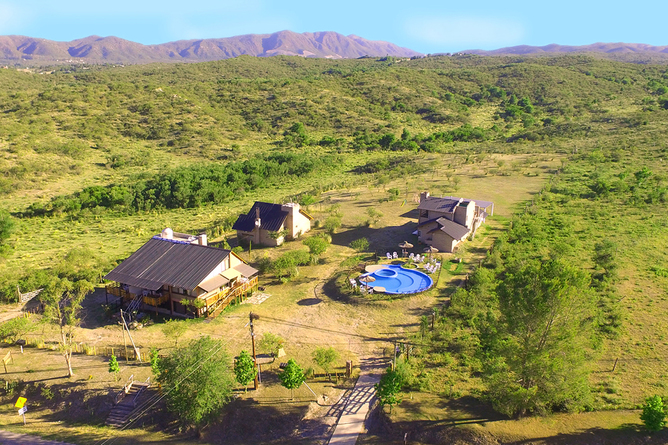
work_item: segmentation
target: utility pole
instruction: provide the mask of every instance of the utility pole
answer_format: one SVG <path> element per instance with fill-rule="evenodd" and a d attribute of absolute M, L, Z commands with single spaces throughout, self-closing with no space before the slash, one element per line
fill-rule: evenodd
<path fill-rule="evenodd" d="M 394 355 L 393 359 L 392 368 L 393 371 L 396 370 L 397 349 L 397 343 L 395 340 L 394 345 Z"/>
<path fill-rule="evenodd" d="M 258 369 L 257 362 L 255 344 L 255 338 L 253 322 L 254 319 L 259 319 L 259 316 L 251 312 L 249 314 L 249 320 L 250 332 L 252 343 L 252 351 L 254 363 L 256 370 Z M 258 388 L 258 373 L 256 372 L 254 380 L 254 389 L 257 390 Z"/>
<path fill-rule="evenodd" d="M 127 347 L 127 343 L 125 333 L 125 328 L 123 324 L 122 326 L 123 339 L 124 343 L 125 355 L 126 363 L 130 362 L 129 361 Z M 123 318 L 123 313 L 122 309 L 120 310 L 121 318 Z"/>

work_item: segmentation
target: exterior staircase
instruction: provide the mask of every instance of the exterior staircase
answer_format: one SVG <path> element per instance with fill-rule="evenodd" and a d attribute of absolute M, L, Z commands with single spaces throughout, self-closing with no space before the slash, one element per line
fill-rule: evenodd
<path fill-rule="evenodd" d="M 106 425 L 118 428 L 122 427 L 129 419 L 139 404 L 138 401 L 146 391 L 150 385 L 150 381 L 142 382 L 133 381 L 131 376 L 129 383 L 117 394 L 115 404 L 108 416 L 106 421 Z"/>

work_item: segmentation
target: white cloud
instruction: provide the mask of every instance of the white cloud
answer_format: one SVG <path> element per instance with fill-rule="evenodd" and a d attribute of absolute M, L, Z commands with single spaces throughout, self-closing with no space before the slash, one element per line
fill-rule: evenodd
<path fill-rule="evenodd" d="M 447 17 L 411 17 L 405 23 L 405 28 L 408 34 L 417 40 L 431 44 L 449 46 L 453 45 L 484 46 L 491 45 L 497 47 L 520 43 L 525 34 L 524 27 L 517 21 L 510 19 L 479 17 L 457 16 Z"/>

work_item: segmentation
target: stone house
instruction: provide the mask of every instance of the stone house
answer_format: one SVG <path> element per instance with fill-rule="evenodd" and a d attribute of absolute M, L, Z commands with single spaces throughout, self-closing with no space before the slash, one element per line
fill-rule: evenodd
<path fill-rule="evenodd" d="M 255 245 L 278 246 L 282 244 L 286 238 L 291 240 L 299 237 L 310 230 L 313 218 L 296 203 L 275 204 L 256 201 L 248 213 L 240 215 L 232 228 L 237 231 L 237 237 L 240 242 L 250 242 Z"/>
<path fill-rule="evenodd" d="M 417 232 L 419 241 L 436 248 L 442 252 L 453 252 L 457 249 L 458 245 L 470 236 L 474 236 L 477 229 L 485 220 L 489 210 L 493 214 L 494 203 L 488 201 L 476 200 L 450 196 L 446 197 L 431 197 L 429 192 L 422 192 L 420 198 L 418 224 Z"/>

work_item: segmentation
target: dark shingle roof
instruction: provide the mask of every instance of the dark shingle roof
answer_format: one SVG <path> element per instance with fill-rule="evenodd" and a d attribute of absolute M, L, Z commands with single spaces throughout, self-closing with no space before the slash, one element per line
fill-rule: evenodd
<path fill-rule="evenodd" d="M 269 231 L 278 231 L 281 227 L 288 215 L 287 211 L 283 210 L 281 204 L 276 204 L 261 202 L 255 202 L 248 214 L 239 216 L 239 217 L 233 226 L 233 230 L 238 230 L 248 232 L 254 231 L 256 215 L 256 209 L 259 207 L 260 211 L 261 229 Z"/>
<path fill-rule="evenodd" d="M 444 198 L 431 197 L 421 200 L 418 209 L 422 210 L 437 211 L 447 213 L 453 213 L 455 208 L 461 200 L 461 198 L 450 198 L 452 197 Z"/>
<path fill-rule="evenodd" d="M 453 221 L 449 220 L 445 218 L 439 218 L 436 222 L 439 224 L 441 232 L 442 231 L 454 239 L 458 240 L 462 239 L 469 234 L 469 229 L 464 226 Z"/>
<path fill-rule="evenodd" d="M 154 237 L 104 277 L 106 279 L 148 290 L 157 290 L 164 284 L 188 290 L 192 290 L 208 276 L 214 268 L 229 256 L 230 251 L 209 246 L 204 246 L 163 239 L 159 237 Z"/>

